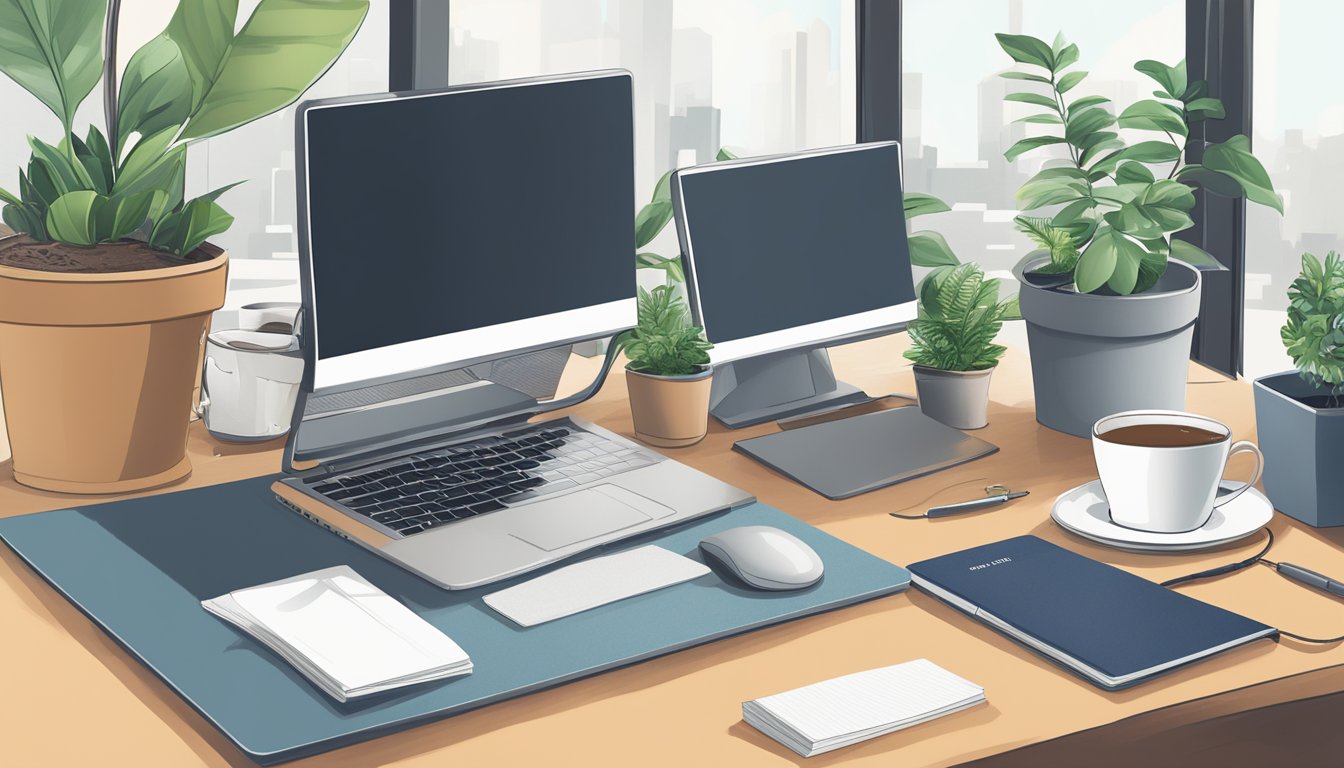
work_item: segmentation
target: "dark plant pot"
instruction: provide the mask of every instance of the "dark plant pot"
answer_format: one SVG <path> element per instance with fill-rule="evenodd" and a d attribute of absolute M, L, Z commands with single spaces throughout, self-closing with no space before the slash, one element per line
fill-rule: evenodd
<path fill-rule="evenodd" d="M 1198 270 L 1174 259 L 1153 288 L 1138 295 L 1120 296 L 1081 294 L 1070 288 L 1047 289 L 1031 285 L 1023 273 L 1048 261 L 1048 257 L 1034 252 L 1018 263 L 1013 272 L 1021 285 L 1019 296 L 1021 311 L 1026 323 L 1038 422 L 1054 430 L 1087 438 L 1097 419 L 1119 412 L 1144 409 L 1183 410 L 1193 329 L 1199 311 L 1201 280 Z"/>
<path fill-rule="evenodd" d="M 987 412 L 990 381 L 994 368 L 975 371 L 948 371 L 917 365 L 913 366 L 919 406 L 924 414 L 955 429 L 968 430 L 980 429 L 987 425 Z"/>
<path fill-rule="evenodd" d="M 1303 402 L 1304 398 L 1328 396 L 1330 392 L 1312 386 L 1293 371 L 1258 378 L 1254 383 L 1254 393 L 1258 441 L 1265 458 L 1263 481 L 1266 495 L 1280 512 L 1315 527 L 1344 526 L 1344 471 L 1344 408 L 1314 407 Z"/>

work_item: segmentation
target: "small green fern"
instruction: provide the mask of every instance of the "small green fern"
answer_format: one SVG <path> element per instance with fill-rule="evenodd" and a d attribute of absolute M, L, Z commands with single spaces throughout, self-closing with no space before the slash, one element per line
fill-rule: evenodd
<path fill-rule="evenodd" d="M 922 366 L 949 371 L 975 371 L 994 367 L 1006 349 L 993 342 L 1015 302 L 1011 300 L 998 302 L 999 279 L 984 279 L 982 270 L 975 264 L 967 263 L 948 270 L 925 281 L 921 287 L 918 316 L 907 329 L 914 346 L 905 352 L 905 357 Z"/>
<path fill-rule="evenodd" d="M 686 376 L 700 372 L 709 362 L 707 351 L 713 347 L 704 337 L 702 328 L 692 325 L 684 302 L 671 286 L 661 285 L 650 291 L 640 288 L 638 292 L 637 311 L 638 326 L 621 338 L 621 345 L 629 361 L 629 368 L 637 372 L 660 376 Z"/>
<path fill-rule="evenodd" d="M 1344 393 L 1344 265 L 1338 253 L 1331 251 L 1323 263 L 1312 254 L 1303 254 L 1301 275 L 1288 288 L 1289 304 L 1286 323 L 1281 330 L 1281 339 L 1303 378 L 1315 386 L 1329 389 L 1335 396 Z"/>
<path fill-rule="evenodd" d="M 1072 234 L 1067 230 L 1053 225 L 1051 219 L 1043 217 L 1018 216 L 1013 220 L 1018 229 L 1034 242 L 1050 254 L 1050 263 L 1035 270 L 1045 274 L 1069 274 L 1075 269 L 1079 258 L 1079 252 Z"/>

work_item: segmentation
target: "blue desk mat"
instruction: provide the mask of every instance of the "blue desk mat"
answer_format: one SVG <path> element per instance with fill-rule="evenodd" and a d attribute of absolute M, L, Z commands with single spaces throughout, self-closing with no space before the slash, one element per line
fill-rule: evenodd
<path fill-rule="evenodd" d="M 593 555 L 654 543 L 703 562 L 697 543 L 710 534 L 741 524 L 774 525 L 808 542 L 821 556 L 827 571 L 821 583 L 799 592 L 765 593 L 740 586 L 715 566 L 711 575 L 524 630 L 486 607 L 480 597 L 530 577 L 459 592 L 444 591 L 280 507 L 270 491 L 273 476 L 180 492 L 0 519 L 0 537 L 46 580 L 156 674 L 254 760 L 270 764 L 315 754 L 706 642 L 900 591 L 909 585 L 909 573 L 762 503 L 611 545 Z M 456 640 L 472 657 L 476 670 L 468 676 L 370 696 L 344 704 L 333 701 L 258 642 L 206 612 L 199 601 L 237 589 L 344 563 Z"/>

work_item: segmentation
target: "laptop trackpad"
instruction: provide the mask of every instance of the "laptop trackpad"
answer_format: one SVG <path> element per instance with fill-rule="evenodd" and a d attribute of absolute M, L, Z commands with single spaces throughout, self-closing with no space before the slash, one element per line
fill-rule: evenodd
<path fill-rule="evenodd" d="M 550 551 L 649 521 L 652 517 L 619 497 L 630 496 L 634 501 L 643 499 L 608 485 L 600 486 L 515 508 L 509 515 L 518 517 L 512 523 L 517 527 L 511 532 L 515 537 L 544 550 Z"/>

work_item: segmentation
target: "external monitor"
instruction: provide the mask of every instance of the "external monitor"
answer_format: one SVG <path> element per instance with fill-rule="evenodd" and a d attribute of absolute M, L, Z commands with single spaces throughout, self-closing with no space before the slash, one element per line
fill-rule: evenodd
<path fill-rule="evenodd" d="M 603 72 L 466 86 L 440 91 L 339 99 L 306 104 L 298 119 L 302 157 L 302 267 L 316 390 L 344 387 L 436 369 L 448 369 L 520 352 L 609 335 L 632 325 L 635 319 L 633 133 L 632 85 L 628 71 Z"/>
<path fill-rule="evenodd" d="M 296 117 L 300 260 L 306 369 L 288 455 L 300 460 L 321 460 L 337 448 L 349 452 L 384 439 L 407 440 L 429 430 L 538 407 L 538 396 L 524 385 L 505 381 L 500 371 L 516 373 L 520 353 L 535 358 L 574 342 L 610 336 L 635 324 L 633 106 L 631 74 L 615 70 L 452 87 L 446 90 L 349 97 L 304 103 Z M 377 418 L 353 412 L 379 408 Z M 470 396 L 446 398 L 461 389 Z"/>
<path fill-rule="evenodd" d="M 900 146 L 894 142 L 878 142 L 702 165 L 677 171 L 672 179 L 673 202 L 694 317 L 715 347 L 710 353 L 716 369 L 711 413 L 728 426 L 744 426 L 868 399 L 860 390 L 835 380 L 825 350 L 827 346 L 899 331 L 916 316 L 916 301 L 903 212 Z"/>

